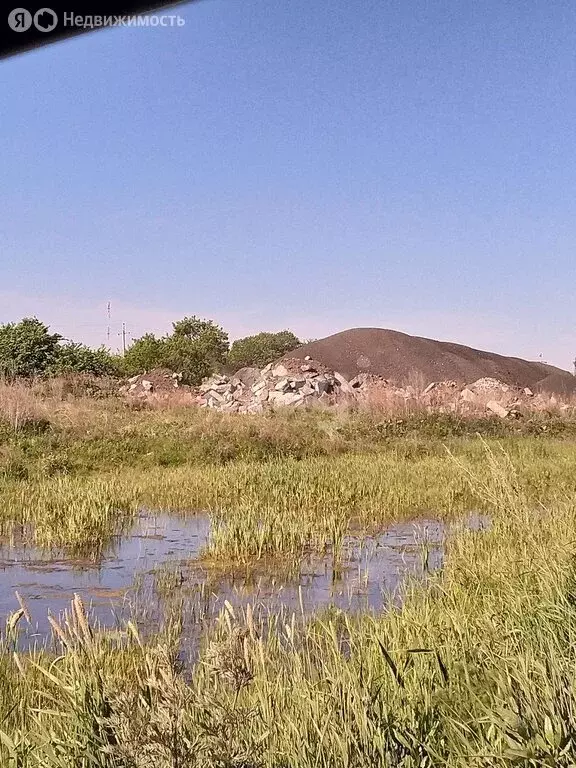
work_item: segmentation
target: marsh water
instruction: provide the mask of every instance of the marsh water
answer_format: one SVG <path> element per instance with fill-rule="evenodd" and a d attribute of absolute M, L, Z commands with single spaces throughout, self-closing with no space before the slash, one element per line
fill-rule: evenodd
<path fill-rule="evenodd" d="M 16 591 L 25 602 L 33 621 L 21 628 L 26 642 L 42 642 L 52 635 L 47 615 L 60 616 L 67 609 L 75 593 L 80 595 L 94 622 L 106 627 L 120 627 L 126 619 L 135 617 L 144 631 L 155 631 L 176 607 L 184 617 L 191 637 L 198 626 L 216 617 L 226 601 L 239 608 L 249 603 L 259 605 L 270 613 L 286 609 L 307 614 L 331 606 L 350 611 L 381 610 L 398 596 L 398 588 L 410 573 L 420 577 L 439 568 L 442 564 L 446 527 L 438 521 L 427 519 L 392 524 L 377 535 L 347 536 L 340 557 L 311 555 L 288 567 L 268 562 L 226 568 L 210 566 L 200 556 L 209 536 L 210 522 L 206 515 L 179 516 L 142 512 L 128 533 L 118 537 L 98 559 L 81 559 L 24 545 L 16 540 L 0 544 L 0 616 L 7 616 L 19 607 Z M 487 524 L 485 519 L 473 515 L 467 522 L 470 527 L 481 528 Z"/>

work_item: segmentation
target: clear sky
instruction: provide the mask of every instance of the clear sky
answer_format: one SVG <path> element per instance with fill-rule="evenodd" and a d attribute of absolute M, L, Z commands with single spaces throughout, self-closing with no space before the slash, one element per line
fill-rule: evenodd
<path fill-rule="evenodd" d="M 570 366 L 576 352 L 576 7 L 574 0 L 246 0 L 205 0 L 178 8 L 184 27 L 120 28 L 96 32 L 11 59 L 0 64 L 0 323 L 34 313 L 65 335 L 94 344 L 106 341 L 106 302 L 112 301 L 112 347 L 123 320 L 133 338 L 148 330 L 163 331 L 185 313 L 217 319 L 234 336 L 289 327 L 303 337 L 317 337 L 355 326 L 386 327 Z"/>

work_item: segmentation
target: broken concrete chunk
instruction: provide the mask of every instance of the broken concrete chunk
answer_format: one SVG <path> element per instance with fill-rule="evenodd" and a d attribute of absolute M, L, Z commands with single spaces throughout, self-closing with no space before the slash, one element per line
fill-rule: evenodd
<path fill-rule="evenodd" d="M 353 394 L 354 390 L 346 378 L 341 374 L 335 371 L 333 377 L 335 381 L 339 384 L 342 392 L 349 394 Z"/>
<path fill-rule="evenodd" d="M 203 381 L 199 388 L 199 392 L 207 392 L 212 390 L 214 391 L 223 392 L 227 390 L 231 385 L 229 380 L 227 377 L 219 376 L 214 376 Z"/>
<path fill-rule="evenodd" d="M 299 393 L 291 392 L 282 393 L 276 401 L 277 405 L 287 406 L 294 405 L 304 400 L 304 396 Z"/>
<path fill-rule="evenodd" d="M 309 396 L 315 394 L 315 390 L 313 386 L 311 386 L 308 382 L 298 390 L 301 395 L 305 396 Z"/>
<path fill-rule="evenodd" d="M 216 384 L 212 385 L 209 391 L 214 392 L 221 394 L 231 391 L 232 385 L 230 384 Z"/>
<path fill-rule="evenodd" d="M 273 368 L 271 372 L 273 377 L 278 378 L 284 378 L 288 376 L 289 372 L 287 368 L 282 364 L 278 364 Z"/>
<path fill-rule="evenodd" d="M 319 378 L 314 381 L 314 386 L 315 390 L 319 395 L 328 394 L 332 389 L 332 385 L 325 379 L 321 379 Z"/>
<path fill-rule="evenodd" d="M 487 409 L 491 411 L 502 418 L 506 418 L 509 414 L 509 410 L 496 401 L 494 400 L 489 400 L 486 405 Z"/>
<path fill-rule="evenodd" d="M 259 369 L 255 367 L 244 367 L 237 371 L 232 378 L 232 382 L 236 384 L 236 385 L 241 384 L 245 386 L 250 387 L 259 382 L 261 378 L 261 373 Z"/>

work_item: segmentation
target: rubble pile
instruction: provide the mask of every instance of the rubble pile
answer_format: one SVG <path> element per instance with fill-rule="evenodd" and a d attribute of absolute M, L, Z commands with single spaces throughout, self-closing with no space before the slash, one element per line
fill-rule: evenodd
<path fill-rule="evenodd" d="M 144 398 L 149 399 L 153 394 L 156 399 L 165 398 L 169 396 L 177 389 L 190 392 L 190 387 L 182 386 L 182 374 L 174 373 L 167 369 L 154 369 L 149 372 L 131 377 L 126 382 L 119 390 L 120 394 L 128 395 L 132 398 Z"/>
<path fill-rule="evenodd" d="M 417 397 L 417 393 L 413 386 L 408 385 L 404 387 L 397 386 L 385 378 L 376 374 L 368 373 L 360 373 L 348 382 L 352 388 L 357 399 L 362 402 L 370 402 L 374 404 L 381 404 L 384 402 L 404 401 L 405 402 Z"/>
<path fill-rule="evenodd" d="M 484 407 L 487 411 L 504 418 L 511 416 L 518 418 L 523 415 L 529 400 L 535 396 L 530 387 L 522 388 L 503 383 L 494 378 L 484 377 L 464 387 L 460 392 L 459 397 L 462 405 L 467 404 L 469 411 Z M 462 411 L 466 412 L 465 406 Z"/>
<path fill-rule="evenodd" d="M 576 378 L 569 372 L 541 362 L 532 362 L 476 349 L 459 344 L 415 336 L 388 329 L 374 328 L 352 328 L 303 345 L 290 353 L 290 357 L 303 359 L 305 355 L 316 359 L 350 379 L 362 373 L 368 373 L 380 376 L 401 387 L 408 383 L 423 390 L 428 383 L 456 380 L 461 388 L 484 377 L 492 377 L 501 382 L 521 387 L 528 387 L 533 391 L 563 396 L 576 393 Z"/>
<path fill-rule="evenodd" d="M 528 387 L 522 388 L 501 382 L 494 378 L 484 377 L 464 386 L 453 380 L 433 382 L 425 386 L 416 383 L 400 387 L 381 376 L 369 373 L 361 373 L 348 381 L 345 376 L 308 357 L 303 359 L 289 358 L 268 365 L 261 370 L 251 367 L 242 368 L 233 375 L 217 374 L 205 379 L 197 389 L 182 385 L 182 375 L 161 368 L 129 379 L 119 391 L 127 397 L 154 401 L 175 400 L 230 413 L 258 413 L 280 407 L 304 407 L 341 404 L 384 406 L 390 409 L 418 407 L 433 411 L 459 413 L 464 415 L 493 414 L 503 418 L 519 418 L 531 412 L 558 406 L 564 411 L 572 407 L 558 402 L 554 396 L 535 393 Z"/>
<path fill-rule="evenodd" d="M 343 396 L 355 394 L 345 378 L 336 372 L 332 372 L 317 361 L 305 360 L 284 360 L 280 363 L 270 364 L 260 371 L 253 368 L 244 368 L 232 376 L 216 375 L 205 380 L 199 388 L 196 402 L 199 406 L 213 408 L 226 412 L 245 413 L 258 413 L 270 407 L 298 407 L 317 403 L 330 405 L 342 400 Z"/>

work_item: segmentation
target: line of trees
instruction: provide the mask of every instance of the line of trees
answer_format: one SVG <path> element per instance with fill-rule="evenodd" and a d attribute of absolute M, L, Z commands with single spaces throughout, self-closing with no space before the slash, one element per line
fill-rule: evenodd
<path fill-rule="evenodd" d="M 227 332 L 213 321 L 190 316 L 173 323 L 172 332 L 160 337 L 149 332 L 133 342 L 122 356 L 104 347 L 94 349 L 86 345 L 64 339 L 35 317 L 23 319 L 19 322 L 0 325 L 0 377 L 7 379 L 75 374 L 107 375 L 121 377 L 139 374 L 159 367 L 180 373 L 186 383 L 197 384 L 205 377 L 219 371 L 231 372 L 246 366 L 262 367 L 301 345 L 301 341 L 289 330 L 274 333 L 264 332 L 237 340 L 230 345 Z"/>

